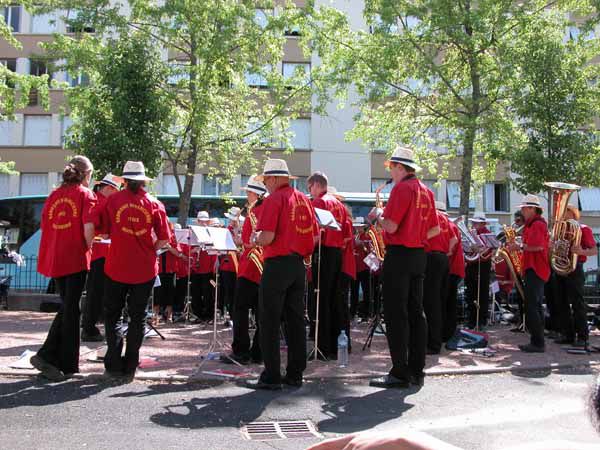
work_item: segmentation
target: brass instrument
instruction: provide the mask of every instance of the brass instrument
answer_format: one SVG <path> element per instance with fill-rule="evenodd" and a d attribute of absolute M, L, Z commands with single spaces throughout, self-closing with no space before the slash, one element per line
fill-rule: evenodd
<path fill-rule="evenodd" d="M 263 270 L 263 247 L 255 246 L 249 250 L 248 254 L 248 258 L 256 267 L 262 276 Z M 252 233 L 256 233 L 257 221 L 256 215 L 252 211 L 256 205 L 263 200 L 260 198 L 248 206 L 247 211 L 247 218 L 250 222 L 252 231 Z"/>
<path fill-rule="evenodd" d="M 469 230 L 466 225 L 462 216 L 460 216 L 454 221 L 461 233 L 463 244 L 467 244 L 464 250 L 464 257 L 467 262 L 473 262 L 480 259 L 485 260 L 489 259 L 490 255 L 489 249 L 485 248 L 482 250 L 478 250 L 484 247 L 484 243 L 477 233 L 473 230 Z"/>
<path fill-rule="evenodd" d="M 385 244 L 383 238 L 383 231 L 379 223 L 370 226 L 367 235 L 370 241 L 370 245 L 373 252 L 379 261 L 383 261 L 385 256 Z M 381 191 L 394 180 L 390 179 L 376 188 L 375 195 L 375 208 L 383 208 L 383 202 L 381 198 Z"/>
<path fill-rule="evenodd" d="M 580 245 L 581 239 L 581 228 L 578 222 L 573 219 L 565 220 L 564 216 L 566 212 L 569 199 L 572 193 L 579 190 L 580 186 L 572 184 L 556 182 L 546 182 L 545 185 L 551 188 L 552 194 L 553 216 L 552 220 L 550 264 L 553 270 L 559 275 L 565 276 L 573 272 L 576 268 L 578 256 L 572 252 L 572 247 Z"/>
<path fill-rule="evenodd" d="M 503 224 L 504 243 L 497 250 L 494 256 L 494 262 L 504 260 L 509 269 L 510 275 L 522 299 L 525 299 L 523 283 L 521 278 L 522 272 L 522 250 L 509 250 L 508 247 L 515 243 L 517 239 L 524 227 L 522 226 L 517 228 L 512 226 L 510 228 Z"/>

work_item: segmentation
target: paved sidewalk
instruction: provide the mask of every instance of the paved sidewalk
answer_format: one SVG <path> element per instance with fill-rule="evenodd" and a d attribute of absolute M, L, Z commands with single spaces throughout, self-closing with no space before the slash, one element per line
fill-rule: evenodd
<path fill-rule="evenodd" d="M 490 357 L 443 350 L 441 355 L 427 357 L 426 375 L 470 374 L 529 369 L 550 369 L 562 367 L 600 364 L 600 353 L 585 355 L 568 354 L 562 347 L 547 339 L 547 353 L 539 354 L 525 354 L 519 351 L 517 345 L 528 342 L 528 337 L 521 333 L 512 333 L 507 326 L 497 325 L 489 329 L 490 347 L 498 352 Z M 220 370 L 231 370 L 248 376 L 260 373 L 261 367 L 257 365 L 246 366 L 242 368 L 213 361 L 207 361 L 199 368 L 199 364 L 206 355 L 212 334 L 212 325 L 165 325 L 157 327 L 167 340 L 154 337 L 146 339 L 141 349 L 142 367 L 137 373 L 139 379 L 185 380 L 199 378 L 215 378 L 214 374 L 204 373 Z M 16 369 L 8 367 L 26 350 L 37 350 L 45 338 L 54 314 L 25 311 L 1 311 L 0 319 L 0 374 L 33 374 L 38 372 L 32 369 Z M 356 324 L 351 331 L 353 345 L 349 368 L 338 368 L 336 362 L 309 361 L 305 374 L 306 378 L 362 378 L 386 373 L 389 368 L 389 356 L 385 336 L 375 336 L 370 350 L 361 351 L 367 332 L 367 324 Z M 82 343 L 80 369 L 82 374 L 101 374 L 104 370 L 101 362 L 92 362 L 98 349 L 102 349 L 103 343 Z M 228 351 L 231 340 L 231 329 L 220 324 L 218 328 L 219 339 L 224 345 L 224 351 Z M 591 338 L 591 345 L 600 345 L 600 336 L 596 331 Z M 281 358 L 285 364 L 285 354 Z"/>

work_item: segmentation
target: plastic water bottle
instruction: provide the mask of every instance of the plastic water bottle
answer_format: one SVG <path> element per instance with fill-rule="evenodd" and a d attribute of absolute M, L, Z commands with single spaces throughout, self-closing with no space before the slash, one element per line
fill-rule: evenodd
<path fill-rule="evenodd" d="M 337 343 L 338 341 L 337 356 L 338 362 L 340 367 L 348 367 L 348 338 L 346 335 L 344 330 L 342 330 L 338 338 Z"/>

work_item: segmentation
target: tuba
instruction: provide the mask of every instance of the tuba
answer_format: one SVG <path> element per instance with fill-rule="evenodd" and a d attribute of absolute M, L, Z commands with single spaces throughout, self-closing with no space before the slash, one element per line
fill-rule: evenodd
<path fill-rule="evenodd" d="M 484 243 L 477 233 L 468 229 L 462 216 L 460 216 L 454 220 L 455 224 L 461 232 L 465 260 L 469 262 L 474 262 L 481 258 L 482 254 L 488 252 L 488 249 L 484 249 L 483 252 L 474 249 L 484 247 Z"/>
<path fill-rule="evenodd" d="M 503 245 L 498 248 L 494 257 L 494 262 L 498 262 L 500 260 L 504 260 L 508 267 L 512 279 L 522 299 L 525 299 L 523 283 L 521 278 L 522 270 L 522 250 L 516 250 L 512 251 L 508 249 L 508 245 L 516 243 L 517 238 L 520 234 L 524 227 L 522 226 L 517 228 L 512 226 L 510 228 L 503 224 L 503 233 L 504 239 Z"/>
<path fill-rule="evenodd" d="M 572 184 L 556 182 L 546 182 L 545 185 L 551 188 L 552 196 L 553 216 L 552 220 L 550 264 L 553 270 L 559 275 L 565 276 L 573 272 L 576 268 L 578 256 L 571 251 L 573 246 L 579 246 L 581 239 L 581 228 L 578 222 L 572 219 L 566 220 L 564 218 L 570 196 L 574 192 L 579 190 L 580 186 Z"/>
<path fill-rule="evenodd" d="M 370 242 L 370 246 L 373 252 L 379 261 L 383 261 L 385 256 L 385 244 L 383 238 L 383 231 L 378 223 L 370 226 L 367 232 L 368 237 Z M 381 198 L 381 191 L 394 180 L 390 179 L 378 187 L 375 192 L 375 208 L 383 208 L 383 202 Z"/>
<path fill-rule="evenodd" d="M 263 247 L 255 246 L 249 250 L 247 257 L 256 267 L 262 276 L 263 270 Z M 256 230 L 257 224 L 257 220 L 256 216 L 253 212 L 254 207 L 261 203 L 263 198 L 260 198 L 248 206 L 247 211 L 247 219 L 250 220 L 251 227 L 253 234 Z"/>

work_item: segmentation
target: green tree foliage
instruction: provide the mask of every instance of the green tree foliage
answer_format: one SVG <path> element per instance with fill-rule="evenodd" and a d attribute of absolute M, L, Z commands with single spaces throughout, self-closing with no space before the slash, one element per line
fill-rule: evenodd
<path fill-rule="evenodd" d="M 162 166 L 161 152 L 169 146 L 170 138 L 168 133 L 171 121 L 171 112 L 169 100 L 161 90 L 166 76 L 166 67 L 162 62 L 155 41 L 143 33 L 134 32 L 127 34 L 122 34 L 99 45 L 97 40 L 91 39 L 86 44 L 68 45 L 74 42 L 69 39 L 58 43 L 69 62 L 65 68 L 75 75 L 83 65 L 87 77 L 91 80 L 90 84 L 68 89 L 68 101 L 73 121 L 65 143 L 67 147 L 89 157 L 100 174 L 111 172 L 119 174 L 126 160 L 142 160 L 150 176 L 158 174 Z M 87 52 L 81 52 L 81 48 L 87 48 Z"/>
<path fill-rule="evenodd" d="M 519 70 L 515 65 L 514 44 L 528 39 L 547 6 L 558 7 L 558 2 L 494 0 L 365 0 L 364 16 L 371 30 L 352 30 L 345 15 L 330 8 L 321 8 L 315 15 L 320 25 L 313 28 L 316 49 L 325 62 L 321 69 L 337 88 L 336 93 L 339 99 L 347 95 L 349 85 L 360 94 L 355 102 L 360 109 L 356 126 L 348 137 L 362 139 L 370 148 L 391 151 L 397 143 L 407 143 L 417 148 L 419 158 L 429 171 L 444 176 L 448 161 L 460 158 L 461 189 L 460 212 L 467 215 L 470 189 L 493 175 L 498 161 L 506 157 L 508 150 L 524 142 L 523 129 L 518 126 L 508 87 L 518 85 Z M 438 149 L 445 149 L 440 156 Z"/>
<path fill-rule="evenodd" d="M 515 63 L 520 71 L 517 84 L 513 86 L 513 104 L 521 126 L 528 139 L 512 148 L 509 155 L 512 162 L 513 183 L 520 192 L 540 192 L 546 189 L 542 184 L 546 181 L 559 181 L 587 185 L 600 185 L 600 148 L 598 144 L 598 134 L 594 121 L 600 111 L 600 89 L 597 82 L 600 75 L 600 67 L 589 62 L 599 54 L 600 47 L 597 39 L 590 35 L 584 24 L 581 28 L 555 11 L 547 11 L 542 19 L 532 25 L 526 39 L 520 39 L 515 47 Z"/>

